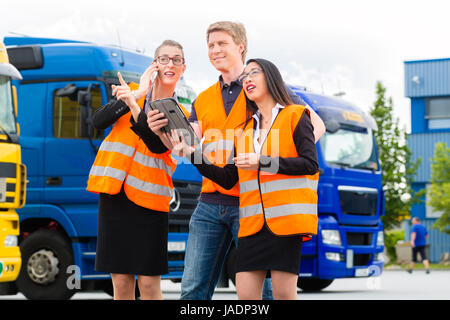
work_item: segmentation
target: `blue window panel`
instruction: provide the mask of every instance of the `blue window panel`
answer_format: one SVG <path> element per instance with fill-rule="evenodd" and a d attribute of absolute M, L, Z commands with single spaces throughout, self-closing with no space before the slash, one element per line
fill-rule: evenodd
<path fill-rule="evenodd" d="M 422 159 L 421 163 L 413 179 L 416 182 L 422 182 L 424 183 L 429 182 L 431 173 L 431 165 L 430 160 L 434 155 L 435 144 L 439 142 L 445 142 L 450 147 L 450 132 L 438 132 L 436 133 L 414 133 L 409 135 L 407 143 L 412 152 L 412 161 L 416 161 L 418 158 Z"/>
<path fill-rule="evenodd" d="M 450 128 L 450 118 L 446 118 L 442 119 L 429 119 L 428 122 L 428 128 L 431 129 L 443 129 Z"/>

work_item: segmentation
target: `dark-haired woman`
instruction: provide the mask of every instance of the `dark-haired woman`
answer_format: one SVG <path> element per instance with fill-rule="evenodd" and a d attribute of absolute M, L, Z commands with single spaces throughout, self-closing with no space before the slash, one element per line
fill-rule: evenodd
<path fill-rule="evenodd" d="M 296 299 L 297 293 L 296 286 L 299 272 L 302 241 L 317 233 L 317 198 L 318 166 L 314 132 L 309 110 L 304 106 L 293 104 L 288 94 L 280 73 L 274 64 L 264 59 L 250 59 L 240 77 L 247 99 L 248 119 L 236 131 L 234 164 L 230 164 L 222 168 L 206 163 L 199 148 L 188 147 L 175 131 L 172 135 L 173 151 L 190 157 L 191 162 L 197 167 L 200 173 L 226 188 L 231 188 L 239 181 L 240 197 L 239 215 L 240 219 L 239 239 L 237 251 L 237 263 L 236 286 L 239 299 L 260 299 L 264 280 L 270 270 L 274 299 Z"/>

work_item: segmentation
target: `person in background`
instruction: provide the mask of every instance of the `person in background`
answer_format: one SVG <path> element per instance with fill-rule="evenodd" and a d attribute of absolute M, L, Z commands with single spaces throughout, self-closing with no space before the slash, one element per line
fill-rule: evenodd
<path fill-rule="evenodd" d="M 317 188 L 319 176 L 316 146 L 313 126 L 310 119 L 310 112 L 305 106 L 293 104 L 279 71 L 273 63 L 264 59 L 250 59 L 239 79 L 242 84 L 247 99 L 246 110 L 247 119 L 237 126 L 235 134 L 233 163 L 222 166 L 212 165 L 199 148 L 188 146 L 175 130 L 172 134 L 171 142 L 174 146 L 173 151 L 187 157 L 198 168 L 199 172 L 227 190 L 232 189 L 235 185 L 239 185 L 239 215 L 240 225 L 238 237 L 236 287 L 239 299 L 261 299 L 264 281 L 269 271 L 272 279 L 273 295 L 275 299 L 296 299 L 302 242 L 317 234 Z"/>
<path fill-rule="evenodd" d="M 421 257 L 426 269 L 426 273 L 429 274 L 430 272 L 429 265 L 429 261 L 426 256 L 426 249 L 425 251 L 427 241 L 429 236 L 426 227 L 421 224 L 419 217 L 414 217 L 412 221 L 413 227 L 412 225 L 411 235 L 412 257 L 412 261 L 408 270 L 409 274 L 414 270 L 415 264 L 418 260 L 416 259 L 419 252 Z"/>
<path fill-rule="evenodd" d="M 139 85 L 131 82 L 128 86 L 118 72 L 119 86 L 112 85 L 112 94 L 117 98 L 97 110 L 93 117 L 93 123 L 96 128 L 103 129 L 113 125 L 112 130 L 102 143 L 90 172 L 87 190 L 99 194 L 98 236 L 95 269 L 101 272 L 111 273 L 115 299 L 135 299 L 136 274 L 141 299 L 163 299 L 160 285 L 161 275 L 168 273 L 168 221 L 169 203 L 173 189 L 171 177 L 176 167 L 176 163 L 163 143 L 164 137 L 159 137 L 148 128 L 146 111 L 150 101 L 165 98 L 176 98 L 175 91 L 176 84 L 186 69 L 182 45 L 172 40 L 166 40 L 156 50 L 154 60 L 141 77 Z"/>

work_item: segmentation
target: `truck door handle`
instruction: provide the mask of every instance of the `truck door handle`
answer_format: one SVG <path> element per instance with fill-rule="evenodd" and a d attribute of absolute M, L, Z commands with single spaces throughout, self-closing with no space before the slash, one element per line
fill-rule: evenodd
<path fill-rule="evenodd" d="M 62 178 L 60 177 L 47 177 L 46 182 L 47 185 L 61 185 L 62 183 Z"/>

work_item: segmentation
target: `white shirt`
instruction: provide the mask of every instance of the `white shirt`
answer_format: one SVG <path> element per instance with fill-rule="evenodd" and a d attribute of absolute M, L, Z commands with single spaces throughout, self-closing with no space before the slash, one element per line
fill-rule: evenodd
<path fill-rule="evenodd" d="M 260 130 L 260 119 L 261 115 L 260 110 L 257 111 L 253 116 L 253 117 L 256 121 L 256 129 L 254 133 L 254 137 L 253 141 L 255 153 L 259 153 L 261 152 L 261 148 L 264 143 L 268 133 L 274 122 L 280 110 L 284 108 L 285 107 L 277 103 L 272 109 L 272 116 L 271 123 L 269 127 L 269 129 L 266 133 L 265 136 L 260 139 L 261 143 L 258 142 L 261 133 Z"/>

